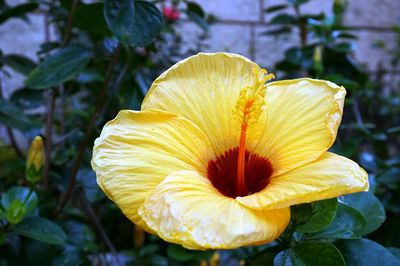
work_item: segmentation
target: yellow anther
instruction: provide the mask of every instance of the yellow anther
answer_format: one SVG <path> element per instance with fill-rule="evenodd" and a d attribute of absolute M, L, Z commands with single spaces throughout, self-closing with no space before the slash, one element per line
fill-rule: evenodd
<path fill-rule="evenodd" d="M 251 86 L 244 87 L 241 91 L 234 110 L 234 113 L 240 125 L 247 123 L 249 126 L 257 122 L 258 118 L 262 111 L 262 108 L 265 104 L 265 83 L 274 77 L 273 73 L 269 73 L 264 69 L 253 68 L 253 73 L 256 78 L 254 82 Z"/>

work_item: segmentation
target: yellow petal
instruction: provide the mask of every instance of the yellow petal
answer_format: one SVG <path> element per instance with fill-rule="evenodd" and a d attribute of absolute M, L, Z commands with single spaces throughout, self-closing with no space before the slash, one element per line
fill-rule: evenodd
<path fill-rule="evenodd" d="M 337 129 L 341 120 L 345 89 L 330 82 L 305 78 L 301 79 L 272 82 L 267 85 L 265 96 L 265 104 L 262 108 L 262 112 L 256 123 L 249 128 L 246 144 L 248 150 L 264 156 L 271 162 L 274 169 L 273 175 L 277 175 L 313 161 L 326 152 L 335 140 Z M 228 150 L 239 145 L 240 129 L 235 118 L 234 112 L 239 101 L 240 93 L 257 83 L 261 70 L 258 65 L 239 55 L 224 53 L 206 54 L 200 53 L 176 64 L 155 80 L 142 105 L 142 110 L 154 108 L 176 113 L 185 117 L 197 125 L 209 138 L 216 155 L 222 154 Z"/>
<path fill-rule="evenodd" d="M 240 203 L 251 208 L 258 209 L 271 209 L 288 207 L 292 205 L 326 199 L 336 197 L 341 195 L 363 191 L 367 191 L 369 188 L 367 173 L 355 162 L 344 157 L 331 153 L 326 153 L 316 161 L 287 173 L 272 178 L 269 184 L 261 191 L 246 197 L 240 197 L 236 198 Z"/>
<path fill-rule="evenodd" d="M 129 219 L 148 230 L 136 211 L 143 205 L 145 199 L 164 178 L 171 173 L 178 170 L 193 170 L 205 175 L 207 160 L 212 156 L 208 153 L 212 150 L 206 137 L 193 123 L 177 115 L 157 110 L 149 110 L 140 112 L 130 111 L 121 111 L 116 118 L 105 125 L 100 136 L 95 142 L 93 150 L 92 166 L 96 173 L 98 184 L 111 200 L 115 202 Z"/>
<path fill-rule="evenodd" d="M 288 224 L 290 217 L 290 212 L 288 208 L 277 210 L 260 211 L 248 208 L 240 204 L 234 199 L 222 196 L 211 184 L 209 180 L 192 171 L 178 171 L 170 175 L 154 190 L 153 194 L 146 199 L 144 206 L 138 211 L 150 228 L 166 241 L 180 244 L 189 249 L 229 249 L 247 245 L 255 245 L 272 241 L 278 237 Z"/>
<path fill-rule="evenodd" d="M 274 82 L 267 84 L 266 95 L 266 102 L 265 111 L 262 113 L 258 123 L 254 125 L 253 129 L 249 130 L 248 137 L 249 149 L 258 154 L 265 156 L 272 164 L 275 176 L 316 160 L 331 147 L 336 137 L 338 127 L 341 121 L 343 107 L 343 103 L 346 92 L 344 88 L 327 81 L 304 78 L 300 79 L 288 80 Z"/>
<path fill-rule="evenodd" d="M 256 78 L 253 71 L 256 69 L 260 70 L 259 66 L 246 58 L 236 54 L 220 53 L 210 54 L 200 53 L 179 62 L 170 68 L 154 81 L 142 104 L 142 110 L 153 109 L 160 109 L 181 115 L 195 123 L 209 138 L 215 150 L 216 154 L 222 154 L 229 149 L 237 146 L 239 141 L 240 127 L 233 125 L 234 118 L 233 114 L 241 89 L 253 85 Z"/>

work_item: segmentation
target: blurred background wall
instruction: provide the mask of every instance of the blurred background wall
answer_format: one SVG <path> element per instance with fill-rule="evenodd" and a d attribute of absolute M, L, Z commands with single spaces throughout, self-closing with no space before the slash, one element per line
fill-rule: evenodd
<path fill-rule="evenodd" d="M 216 19 L 211 25 L 207 36 L 204 40 L 202 50 L 206 52 L 227 51 L 241 54 L 250 58 L 268 69 L 275 62 L 282 59 L 284 51 L 295 43 L 299 41 L 298 34 L 294 33 L 284 37 L 278 37 L 268 36 L 263 33 L 274 28 L 268 23 L 272 16 L 264 12 L 268 7 L 284 3 L 284 0 L 195 0 L 202 6 L 206 13 L 214 15 Z M 391 69 L 389 51 L 395 47 L 396 37 L 393 26 L 400 21 L 400 1 L 386 0 L 349 0 L 347 11 L 344 18 L 344 24 L 352 27 L 356 30 L 356 34 L 359 38 L 356 42 L 355 56 L 360 62 L 364 62 L 369 71 L 374 72 L 381 66 L 386 74 L 387 78 L 398 78 L 400 71 L 396 69 Z M 5 53 L 21 53 L 37 61 L 36 53 L 39 49 L 39 45 L 45 40 L 57 40 L 57 33 L 46 27 L 46 13 L 38 11 L 28 17 L 29 23 L 15 19 L 11 19 L 0 27 L 0 48 Z M 195 44 L 195 40 L 203 33 L 199 26 L 182 17 L 181 28 L 184 46 L 189 47 Z M 331 13 L 333 0 L 314 0 L 302 6 L 302 12 L 310 14 L 318 14 L 322 12 Z M 21 74 L 16 73 L 10 77 L 4 77 L 4 85 L 6 93 L 17 87 L 21 86 L 23 82 Z M 25 2 L 24 0 L 7 0 L 8 5 L 16 5 Z M 380 44 L 385 44 L 385 48 L 380 47 Z M 165 1 L 164 5 L 168 5 L 168 1 Z"/>

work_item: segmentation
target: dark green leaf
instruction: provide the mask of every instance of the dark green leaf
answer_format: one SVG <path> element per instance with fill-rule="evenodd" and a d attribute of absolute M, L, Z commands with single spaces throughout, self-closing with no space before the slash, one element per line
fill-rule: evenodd
<path fill-rule="evenodd" d="M 339 43 L 333 46 L 333 50 L 334 50 L 341 53 L 349 53 L 353 51 L 354 49 L 354 45 L 350 43 Z"/>
<path fill-rule="evenodd" d="M 310 239 L 347 239 L 360 238 L 362 231 L 366 224 L 365 220 L 360 212 L 346 205 L 342 204 L 338 204 L 337 210 L 335 218 L 329 226 L 324 230 L 320 232 L 308 235 Z"/>
<path fill-rule="evenodd" d="M 384 208 L 379 199 L 374 196 L 372 192 L 362 192 L 360 193 L 350 194 L 343 197 L 341 199 L 344 203 L 359 211 L 363 215 L 366 222 L 366 226 L 362 230 L 362 235 L 365 235 L 371 233 L 380 227 L 380 225 L 384 222 L 386 217 Z"/>
<path fill-rule="evenodd" d="M 296 20 L 294 16 L 289 14 L 283 13 L 276 16 L 271 19 L 270 24 L 293 24 Z"/>
<path fill-rule="evenodd" d="M 79 74 L 77 78 L 77 82 L 82 83 L 80 84 L 85 84 L 93 82 L 101 82 L 105 79 L 104 78 L 96 69 L 88 69 L 84 70 L 80 73 Z"/>
<path fill-rule="evenodd" d="M 288 0 L 289 2 L 295 5 L 299 5 L 304 4 L 310 1 L 311 0 Z"/>
<path fill-rule="evenodd" d="M 205 14 L 201 6 L 198 4 L 194 2 L 187 2 L 187 10 L 198 15 L 199 16 L 204 18 L 205 16 Z"/>
<path fill-rule="evenodd" d="M 347 265 L 356 266 L 373 266 L 377 265 L 382 266 L 399 266 L 400 262 L 391 252 L 382 246 L 375 242 L 368 239 L 359 239 L 357 240 L 347 240 L 338 242 L 336 245 L 341 252 L 345 260 Z"/>
<path fill-rule="evenodd" d="M 58 225 L 51 221 L 47 219 L 39 217 L 31 217 L 24 220 L 20 223 L 14 228 L 14 232 L 21 235 L 40 241 L 50 244 L 60 245 L 64 243 L 66 239 L 66 235 L 62 229 Z"/>
<path fill-rule="evenodd" d="M 105 21 L 104 16 L 104 3 L 94 3 L 92 4 L 84 4 L 80 5 L 76 12 L 74 19 L 74 25 L 80 29 L 86 32 L 93 38 L 96 40 L 100 40 L 103 38 L 112 35 Z"/>
<path fill-rule="evenodd" d="M 266 35 L 275 35 L 286 34 L 291 33 L 292 29 L 288 26 L 284 26 L 280 27 L 265 31 L 263 34 Z"/>
<path fill-rule="evenodd" d="M 201 28 L 205 31 L 208 31 L 209 27 L 208 23 L 205 18 L 200 16 L 196 13 L 193 12 L 187 9 L 186 14 L 190 20 L 191 20 L 195 23 Z"/>
<path fill-rule="evenodd" d="M 304 224 L 300 224 L 296 227 L 296 231 L 304 233 L 314 233 L 322 230 L 328 227 L 334 219 L 335 217 L 337 206 L 337 198 L 332 199 L 324 200 L 312 203 L 312 212 L 310 218 Z"/>
<path fill-rule="evenodd" d="M 280 4 L 282 5 L 276 5 L 269 7 L 264 10 L 266 13 L 270 13 L 278 11 L 284 9 L 288 7 L 288 5 L 284 4 Z"/>
<path fill-rule="evenodd" d="M 16 90 L 10 95 L 10 100 L 14 103 L 22 107 L 23 108 L 35 108 L 41 106 L 45 103 L 43 95 L 44 94 L 35 89 L 23 88 L 21 89 Z"/>
<path fill-rule="evenodd" d="M 194 253 L 186 249 L 179 245 L 169 244 L 167 250 L 168 257 L 169 257 L 175 260 L 183 262 L 192 260 L 194 257 Z"/>
<path fill-rule="evenodd" d="M 27 4 L 22 4 L 9 9 L 7 9 L 2 13 L 0 15 L 0 24 L 4 23 L 7 20 L 14 17 L 23 17 L 27 13 L 32 11 L 38 8 L 38 4 L 36 3 L 25 3 Z"/>
<path fill-rule="evenodd" d="M 260 254 L 254 255 L 247 259 L 246 265 L 257 266 L 274 266 L 274 259 L 277 254 L 275 252 L 269 251 L 263 251 L 265 252 L 260 252 Z"/>
<path fill-rule="evenodd" d="M 158 33 L 161 31 L 163 23 L 163 18 L 161 13 L 153 3 L 144 1 L 122 0 L 105 0 L 105 5 L 104 12 L 106 21 L 110 29 L 117 38 L 122 42 L 128 45 L 137 46 L 145 46 L 151 43 Z"/>
<path fill-rule="evenodd" d="M 302 204 L 291 206 L 291 218 L 295 225 L 298 225 L 306 223 L 310 218 L 312 214 L 312 205 L 308 203 L 304 203 L 306 204 Z"/>
<path fill-rule="evenodd" d="M 9 101 L 0 98 L 0 124 L 2 124 L 9 127 L 19 129 L 19 130 L 26 131 L 33 128 L 37 126 L 36 121 L 30 118 L 23 113 L 16 105 Z"/>
<path fill-rule="evenodd" d="M 26 213 L 27 215 L 31 213 L 36 209 L 38 202 L 38 198 L 35 192 L 26 187 L 13 187 L 7 191 L 3 194 L 1 200 L 1 204 L 5 210 L 7 210 L 15 200 L 19 200 L 26 208 Z"/>
<path fill-rule="evenodd" d="M 301 244 L 293 248 L 286 250 L 280 252 L 275 258 L 274 262 L 274 266 L 304 266 L 344 266 L 346 265 L 344 260 L 338 249 L 333 245 L 329 243 L 322 243 L 309 241 Z"/>
<path fill-rule="evenodd" d="M 35 68 L 36 64 L 30 59 L 24 56 L 20 55 L 11 54 L 6 56 L 3 59 L 4 64 L 10 67 L 17 72 L 22 73 L 20 74 L 26 75 L 28 74 Z"/>
<path fill-rule="evenodd" d="M 84 69 L 89 62 L 91 57 L 91 52 L 81 47 L 75 46 L 72 46 L 61 49 L 48 57 L 35 68 L 29 75 L 25 83 L 28 87 L 39 89 L 49 88 L 53 86 L 58 85 L 66 81 L 73 79 L 78 73 Z"/>

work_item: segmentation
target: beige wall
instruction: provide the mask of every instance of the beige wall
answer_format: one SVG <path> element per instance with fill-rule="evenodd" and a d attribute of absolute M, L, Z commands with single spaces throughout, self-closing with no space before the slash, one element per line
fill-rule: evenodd
<path fill-rule="evenodd" d="M 273 15 L 262 12 L 266 8 L 273 5 L 285 3 L 285 0 L 195 0 L 204 8 L 207 13 L 215 14 L 221 20 L 210 28 L 211 39 L 206 43 L 210 46 L 206 51 L 228 51 L 242 54 L 254 60 L 268 68 L 282 58 L 284 50 L 298 40 L 297 36 L 290 36 L 277 38 L 264 36 L 261 34 L 272 27 L 267 24 Z M 360 38 L 356 43 L 357 48 L 355 55 L 357 59 L 366 64 L 369 70 L 375 70 L 381 61 L 388 69 L 390 57 L 386 52 L 373 47 L 375 40 L 383 40 L 390 48 L 395 46 L 395 34 L 390 28 L 397 23 L 400 24 L 400 1 L 384 0 L 350 0 L 344 23 L 351 26 L 362 26 L 356 33 Z M 313 0 L 303 6 L 302 11 L 306 13 L 317 14 L 321 12 L 331 13 L 332 0 Z M 186 36 L 188 46 L 195 35 L 201 31 L 191 24 L 182 26 Z"/>

